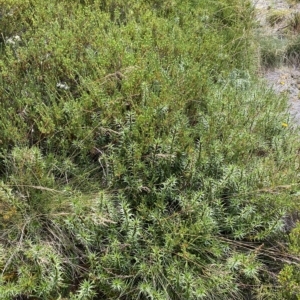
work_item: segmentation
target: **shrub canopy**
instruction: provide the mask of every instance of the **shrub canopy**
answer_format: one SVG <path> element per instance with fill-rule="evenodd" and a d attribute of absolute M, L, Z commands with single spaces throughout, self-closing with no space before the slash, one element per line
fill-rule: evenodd
<path fill-rule="evenodd" d="M 253 295 L 272 294 L 273 279 L 281 265 L 279 251 L 274 245 L 286 229 L 283 216 L 298 205 L 294 195 L 298 162 L 293 134 L 285 109 L 285 99 L 275 95 L 255 78 L 255 45 L 252 34 L 252 8 L 248 2 L 236 0 L 204 1 L 107 0 L 83 1 L 38 1 L 0 0 L 1 55 L 0 64 L 0 124 L 1 140 L 0 227 L 2 231 L 0 253 L 0 299 L 49 299 L 53 297 L 71 299 L 242 299 L 248 290 Z"/>

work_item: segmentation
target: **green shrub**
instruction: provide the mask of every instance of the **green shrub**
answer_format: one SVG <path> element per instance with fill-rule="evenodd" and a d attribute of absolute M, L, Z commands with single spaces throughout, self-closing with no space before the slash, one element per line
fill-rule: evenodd
<path fill-rule="evenodd" d="M 284 268 L 280 271 L 279 276 L 279 282 L 282 286 L 282 294 L 285 299 L 299 299 L 300 289 L 299 290 L 300 282 L 300 275 L 299 260 L 297 259 L 299 256 L 300 232 L 299 221 L 295 227 L 292 231 L 289 236 L 290 240 L 290 251 L 295 257 L 296 262 L 292 264 L 288 264 L 284 266 Z"/>
<path fill-rule="evenodd" d="M 267 255 L 275 240 L 284 235 L 284 217 L 288 209 L 298 207 L 293 193 L 297 186 L 297 146 L 286 112 L 286 103 L 256 80 L 253 72 L 254 48 L 251 32 L 251 5 L 237 0 L 215 1 L 209 3 L 194 1 L 95 1 L 72 3 L 65 1 L 0 1 L 3 47 L 0 64 L 0 90 L 2 97 L 0 108 L 1 152 L 0 225 L 3 232 L 0 253 L 0 299 L 26 298 L 109 299 L 242 299 L 249 287 L 258 286 L 250 292 L 255 295 L 259 289 L 270 284 L 272 276 Z M 277 269 L 282 264 L 278 258 Z"/>

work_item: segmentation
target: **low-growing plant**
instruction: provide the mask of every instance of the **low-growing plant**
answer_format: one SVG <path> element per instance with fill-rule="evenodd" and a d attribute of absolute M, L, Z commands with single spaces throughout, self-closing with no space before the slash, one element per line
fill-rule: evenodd
<path fill-rule="evenodd" d="M 263 36 L 260 41 L 259 43 L 260 61 L 261 65 L 266 68 L 273 68 L 277 67 L 281 65 L 286 61 L 287 53 L 287 49 L 289 42 L 286 38 L 279 38 L 272 36 Z"/>
<path fill-rule="evenodd" d="M 273 10 L 267 14 L 267 20 L 271 26 L 275 26 L 275 25 L 284 21 L 288 19 L 290 13 L 289 10 Z"/>
<path fill-rule="evenodd" d="M 297 65 L 299 64 L 300 48 L 300 41 L 298 37 L 296 37 L 290 42 L 286 51 L 287 53 L 287 57 L 290 63 L 295 64 L 293 65 Z"/>
<path fill-rule="evenodd" d="M 259 291 L 276 285 L 276 277 L 285 261 L 293 261 L 294 256 L 281 257 L 279 242 L 285 241 L 285 215 L 298 206 L 295 196 L 298 169 L 297 140 L 286 112 L 286 99 L 277 96 L 256 79 L 253 72 L 254 46 L 251 28 L 253 11 L 250 3 L 230 0 L 208 2 L 190 1 L 142 1 L 90 0 L 73 3 L 65 1 L 0 1 L 1 21 L 5 41 L 0 63 L 1 120 L 0 163 L 1 178 L 0 193 L 0 224 L 1 232 L 0 263 L 0 299 L 173 299 L 243 299 L 248 294 L 258 295 Z"/>
<path fill-rule="evenodd" d="M 299 259 L 298 261 L 299 255 L 300 237 L 299 222 L 297 222 L 295 226 L 291 232 L 289 236 L 290 246 L 290 252 L 295 256 L 295 260 L 293 263 L 285 265 L 283 269 L 279 272 L 279 283 L 281 284 L 282 288 L 281 292 L 283 297 L 287 299 L 299 299 L 300 289 L 299 291 L 300 282 L 300 278 Z"/>
<path fill-rule="evenodd" d="M 296 13 L 293 13 L 289 20 L 289 24 L 288 24 L 291 29 L 296 33 L 299 33 L 300 31 L 300 13 L 298 12 L 294 12 Z"/>

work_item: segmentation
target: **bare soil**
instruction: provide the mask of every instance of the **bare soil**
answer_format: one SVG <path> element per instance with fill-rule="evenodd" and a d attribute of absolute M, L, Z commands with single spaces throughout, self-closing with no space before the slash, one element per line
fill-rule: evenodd
<path fill-rule="evenodd" d="M 294 3 L 283 0 L 252 0 L 255 10 L 256 17 L 259 24 L 258 31 L 260 38 L 267 38 L 271 37 L 279 40 L 286 39 L 286 40 L 293 39 L 300 32 L 292 32 L 286 33 L 286 30 L 295 14 L 300 12 L 300 3 L 294 2 Z M 284 93 L 287 95 L 289 102 L 289 110 L 293 120 L 296 124 L 300 125 L 300 71 L 299 64 L 297 64 L 287 60 L 279 66 L 275 68 L 271 67 L 266 68 L 262 67 L 262 74 L 265 78 L 268 84 L 273 88 L 276 93 Z M 271 24 L 269 17 L 277 14 L 283 17 Z"/>

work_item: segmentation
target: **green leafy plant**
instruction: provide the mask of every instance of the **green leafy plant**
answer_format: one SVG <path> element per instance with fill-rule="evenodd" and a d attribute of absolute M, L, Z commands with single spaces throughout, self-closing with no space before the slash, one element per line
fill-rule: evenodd
<path fill-rule="evenodd" d="M 287 115 L 285 99 L 277 96 L 255 78 L 255 53 L 252 30 L 252 8 L 249 3 L 236 0 L 213 1 L 209 3 L 196 1 L 129 1 L 103 0 L 72 2 L 62 1 L 0 1 L 1 28 L 5 28 L 0 64 L 1 119 L 0 166 L 0 226 L 2 232 L 0 254 L 0 299 L 34 298 L 99 299 L 242 299 L 250 288 L 253 296 L 272 285 L 285 260 L 281 259 L 279 246 L 274 248 L 274 243 L 285 241 L 285 217 L 287 212 L 298 207 L 295 198 L 298 171 L 297 140 Z"/>
<path fill-rule="evenodd" d="M 284 268 L 280 271 L 279 276 L 279 282 L 282 286 L 282 294 L 284 298 L 291 299 L 299 299 L 299 287 L 300 277 L 299 262 L 297 258 L 299 257 L 299 221 L 293 229 L 289 236 L 290 240 L 290 251 L 295 257 L 295 261 L 292 263 L 284 266 Z"/>

